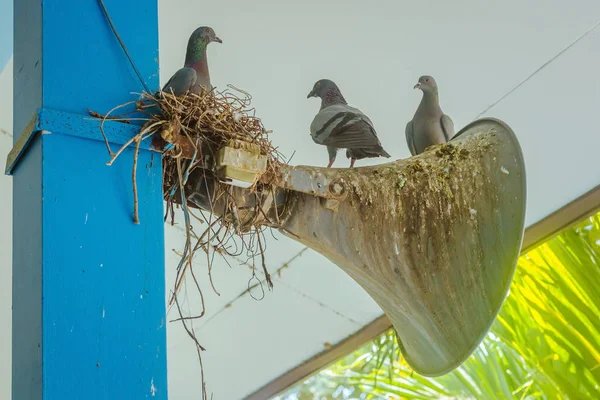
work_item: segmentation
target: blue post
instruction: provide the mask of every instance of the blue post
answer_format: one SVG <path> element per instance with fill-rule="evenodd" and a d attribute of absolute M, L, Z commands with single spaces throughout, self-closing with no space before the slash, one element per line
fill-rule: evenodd
<path fill-rule="evenodd" d="M 148 143 L 142 144 L 138 162 L 137 182 L 141 225 L 133 224 L 132 166 L 134 149 L 126 150 L 112 166 L 105 165 L 109 158 L 96 121 L 87 116 L 87 108 L 101 112 L 136 98 L 131 92 L 141 92 L 142 87 L 110 28 L 97 0 L 14 0 L 14 120 L 15 146 L 7 163 L 7 171 L 14 175 L 13 324 L 13 400 L 125 399 L 167 399 L 164 242 L 160 154 L 152 152 Z M 157 0 L 105 0 L 106 6 L 121 37 L 150 89 L 158 89 L 158 59 Z M 140 128 L 112 121 L 105 126 L 114 151 Z"/>

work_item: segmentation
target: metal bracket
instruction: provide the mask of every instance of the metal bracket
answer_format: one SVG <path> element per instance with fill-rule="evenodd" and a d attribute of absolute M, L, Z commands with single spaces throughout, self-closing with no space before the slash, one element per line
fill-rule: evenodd
<path fill-rule="evenodd" d="M 5 172 L 6 175 L 11 175 L 13 170 L 17 163 L 24 153 L 25 149 L 28 148 L 29 144 L 39 131 L 35 128 L 37 120 L 37 114 L 35 114 L 27 125 L 23 133 L 19 137 L 19 138 L 9 153 L 7 157 Z"/>
<path fill-rule="evenodd" d="M 40 108 L 36 112 L 8 155 L 5 170 L 5 175 L 11 175 L 16 166 L 27 150 L 39 131 L 47 133 L 68 135 L 87 139 L 103 141 L 100 126 L 103 120 L 90 116 L 71 113 L 44 108 Z M 141 126 L 116 121 L 106 120 L 103 125 L 103 130 L 110 143 L 121 145 L 125 143 L 139 132 Z M 149 138 L 140 143 L 140 149 L 155 151 L 161 151 L 153 147 Z"/>
<path fill-rule="evenodd" d="M 336 176 L 332 177 L 329 176 L 330 170 L 324 172 L 322 168 L 316 168 L 304 166 L 300 166 L 292 167 L 285 165 L 281 167 L 279 182 L 276 183 L 279 187 L 304 193 L 327 199 L 338 200 L 342 200 L 346 198 L 347 194 L 347 184 L 343 177 Z"/>

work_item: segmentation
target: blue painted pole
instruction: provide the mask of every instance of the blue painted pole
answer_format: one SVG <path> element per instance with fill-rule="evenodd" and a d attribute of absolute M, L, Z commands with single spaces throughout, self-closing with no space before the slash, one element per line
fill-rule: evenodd
<path fill-rule="evenodd" d="M 13 229 L 13 400 L 122 399 L 167 399 L 163 207 L 161 180 L 161 157 L 144 146 L 139 155 L 137 179 L 141 225 L 132 223 L 133 198 L 131 181 L 133 149 L 126 150 L 112 166 L 107 166 L 108 157 L 97 123 L 88 119 L 86 109 L 104 112 L 136 97 L 129 92 L 141 92 L 142 86 L 128 62 L 96 0 L 14 0 L 14 112 L 15 152 L 20 157 L 11 166 L 14 190 Z M 118 31 L 148 86 L 153 90 L 158 88 L 158 59 L 157 0 L 104 0 Z M 113 143 L 122 143 L 124 136 L 134 134 L 136 127 L 112 122 L 106 131 Z"/>

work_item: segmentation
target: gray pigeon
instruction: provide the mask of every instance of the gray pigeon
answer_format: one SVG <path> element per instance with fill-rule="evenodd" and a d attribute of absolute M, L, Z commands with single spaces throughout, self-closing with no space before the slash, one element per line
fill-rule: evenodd
<path fill-rule="evenodd" d="M 178 96 L 184 94 L 189 91 L 193 93 L 200 93 L 203 89 L 208 90 L 212 89 L 208 67 L 206 50 L 209 43 L 214 42 L 222 43 L 221 39 L 217 37 L 213 29 L 209 27 L 200 27 L 193 32 L 188 41 L 184 67 L 178 70 L 169 80 L 164 86 L 163 91 L 172 91 L 174 95 Z"/>
<path fill-rule="evenodd" d="M 338 149 L 343 148 L 347 149 L 346 156 L 351 159 L 350 169 L 354 166 L 355 161 L 360 159 L 383 156 L 389 158 L 390 156 L 383 148 L 378 138 L 373 124 L 369 118 L 359 110 L 348 105 L 337 86 L 333 81 L 326 79 L 318 80 L 306 98 L 321 97 L 321 107 L 310 126 L 311 137 L 315 143 L 327 146 L 329 160 L 328 169 L 332 166 L 336 158 Z"/>
<path fill-rule="evenodd" d="M 408 147 L 413 156 L 422 153 L 427 147 L 449 141 L 455 135 L 454 124 L 451 118 L 443 113 L 440 107 L 439 102 L 438 88 L 436 82 L 432 76 L 421 76 L 414 88 L 422 90 L 423 96 L 421 101 L 412 120 L 407 125 L 405 130 Z"/>

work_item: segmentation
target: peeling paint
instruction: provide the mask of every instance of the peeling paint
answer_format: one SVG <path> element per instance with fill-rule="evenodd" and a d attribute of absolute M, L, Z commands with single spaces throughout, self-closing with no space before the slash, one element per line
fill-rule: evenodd
<path fill-rule="evenodd" d="M 150 392 L 152 397 L 155 397 L 157 390 L 154 384 L 154 378 L 152 378 L 151 381 Z"/>

